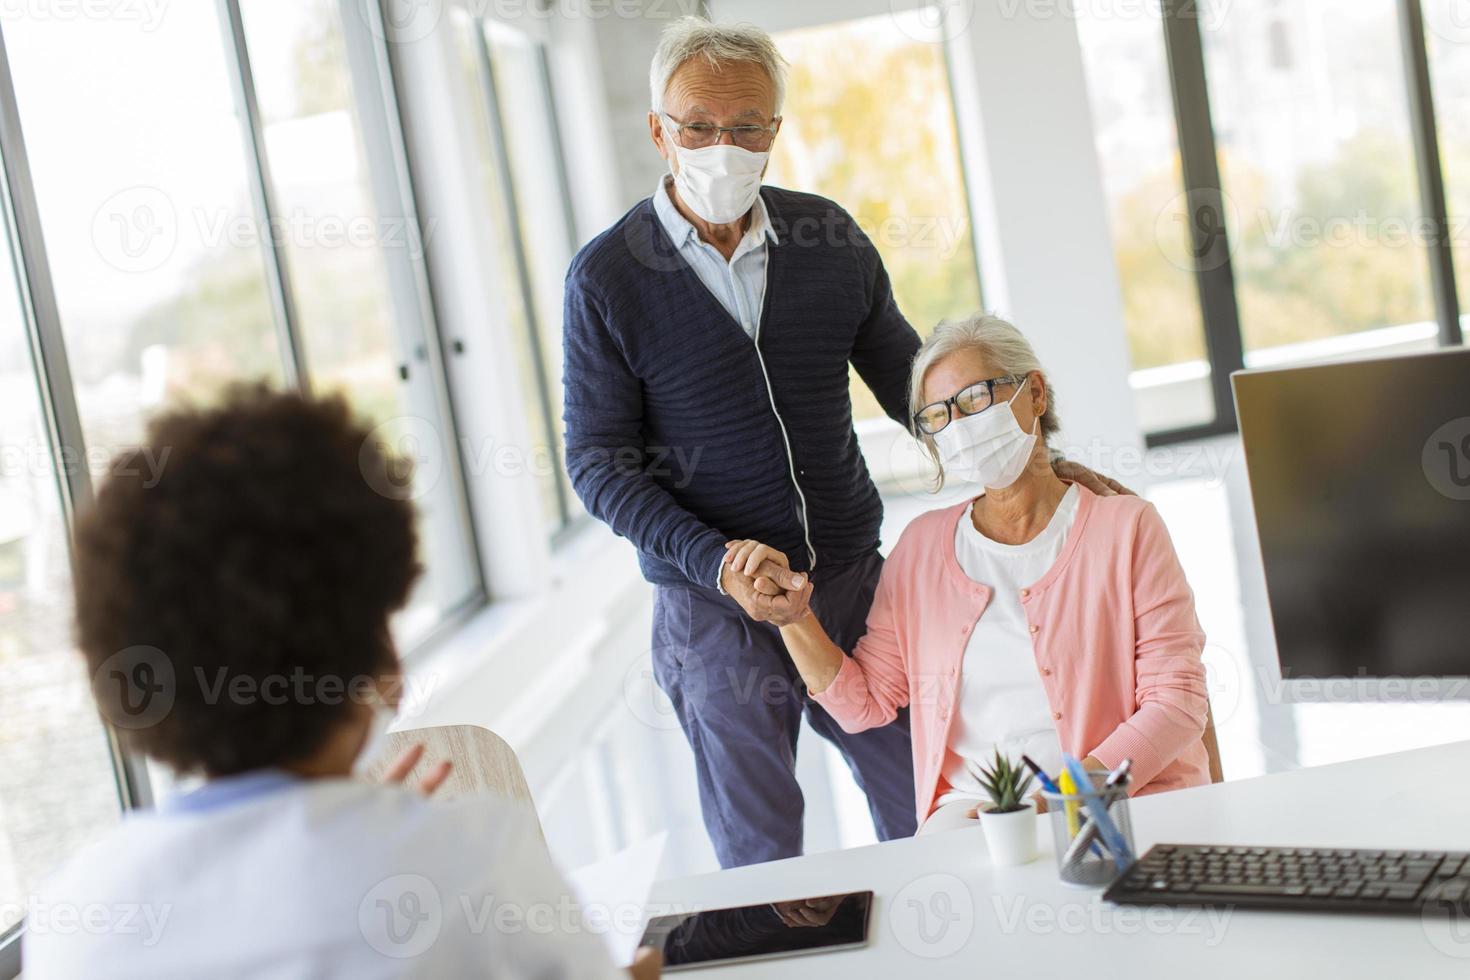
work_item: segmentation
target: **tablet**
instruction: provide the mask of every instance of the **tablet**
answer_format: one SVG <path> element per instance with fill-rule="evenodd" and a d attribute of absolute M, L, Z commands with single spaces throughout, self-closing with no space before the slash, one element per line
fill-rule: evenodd
<path fill-rule="evenodd" d="M 860 947 L 866 944 L 873 892 L 865 891 L 658 917 L 651 920 L 640 944 L 661 950 L 667 972 L 711 965 L 760 960 Z"/>

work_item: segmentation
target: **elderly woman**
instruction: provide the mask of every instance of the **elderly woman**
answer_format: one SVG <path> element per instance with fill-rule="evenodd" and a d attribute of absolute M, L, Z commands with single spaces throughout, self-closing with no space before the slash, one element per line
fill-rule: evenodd
<path fill-rule="evenodd" d="M 1014 326 L 993 316 L 940 325 L 922 347 L 912 367 L 910 399 L 915 432 L 941 467 L 939 479 L 963 480 L 975 493 L 960 504 L 928 512 L 908 525 L 883 570 L 863 636 L 848 657 L 809 612 L 781 625 L 782 639 L 814 698 L 849 732 L 888 724 L 903 706 L 910 705 L 917 813 L 922 833 L 964 825 L 986 799 L 975 772 L 997 749 L 1015 756 L 1023 752 L 1054 773 L 1063 750 L 1100 769 L 1131 759 L 1134 791 L 1148 793 L 1209 782 L 1203 735 L 1207 705 L 1201 654 L 1204 638 L 1196 618 L 1192 595 L 1163 522 L 1151 504 L 1135 496 L 1102 497 L 1055 476 L 1046 442 L 1059 428 L 1052 389 L 1029 343 Z M 754 542 L 737 542 L 727 554 L 736 569 L 778 554 Z"/>

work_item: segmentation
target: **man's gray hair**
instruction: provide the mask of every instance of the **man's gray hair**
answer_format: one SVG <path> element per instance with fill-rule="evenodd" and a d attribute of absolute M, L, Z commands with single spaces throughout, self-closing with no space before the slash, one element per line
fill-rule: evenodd
<path fill-rule="evenodd" d="M 663 31 L 650 68 L 651 105 L 654 112 L 662 112 L 664 96 L 670 80 L 679 67 L 692 58 L 701 57 L 717 70 L 731 63 L 753 63 L 764 69 L 773 82 L 775 96 L 774 115 L 780 115 L 786 89 L 786 63 L 769 34 L 752 24 L 718 25 L 698 16 L 685 16 L 673 22 Z"/>
<path fill-rule="evenodd" d="M 1032 346 L 1018 328 L 998 316 L 978 313 L 963 320 L 941 322 L 923 343 L 912 364 L 909 392 L 911 429 L 940 468 L 935 489 L 943 485 L 943 472 L 934 439 L 913 426 L 912 417 L 934 398 L 925 400 L 923 388 L 925 375 L 942 359 L 956 352 L 970 350 L 980 353 L 998 375 L 1021 376 L 1034 372 L 1040 373 L 1047 386 L 1047 407 L 1040 420 L 1039 437 L 1044 444 L 1060 430 L 1055 391 Z"/>

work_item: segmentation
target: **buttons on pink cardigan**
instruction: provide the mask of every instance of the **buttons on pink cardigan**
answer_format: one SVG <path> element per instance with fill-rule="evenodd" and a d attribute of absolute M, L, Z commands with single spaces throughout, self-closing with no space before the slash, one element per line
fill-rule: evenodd
<path fill-rule="evenodd" d="M 1030 626 L 1030 633 L 1034 634 L 1038 633 L 1040 629 L 1039 625 L 1034 624 Z"/>

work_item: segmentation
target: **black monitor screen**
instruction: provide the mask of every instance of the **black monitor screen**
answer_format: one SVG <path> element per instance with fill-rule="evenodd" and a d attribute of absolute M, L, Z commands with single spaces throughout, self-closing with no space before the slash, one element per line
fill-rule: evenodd
<path fill-rule="evenodd" d="M 1452 350 L 1432 354 L 1236 374 L 1233 382 L 1283 677 L 1465 676 L 1470 673 L 1470 351 Z"/>

